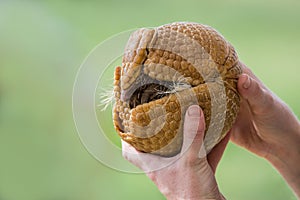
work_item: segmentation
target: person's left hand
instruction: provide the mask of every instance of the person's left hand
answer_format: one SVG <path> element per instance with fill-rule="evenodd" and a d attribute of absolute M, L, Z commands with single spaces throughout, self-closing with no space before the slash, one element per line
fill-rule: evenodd
<path fill-rule="evenodd" d="M 220 192 L 214 175 L 217 166 L 228 142 L 229 138 L 229 133 L 207 156 L 203 143 L 203 137 L 205 130 L 205 122 L 203 113 L 200 107 L 196 105 L 193 105 L 187 110 L 184 123 L 184 139 L 181 153 L 176 156 L 170 158 L 166 158 L 146 153 L 139 152 L 127 143 L 122 141 L 122 150 L 124 158 L 131 162 L 145 172 L 148 177 L 153 181 L 161 192 L 165 195 L 167 199 L 225 199 Z"/>

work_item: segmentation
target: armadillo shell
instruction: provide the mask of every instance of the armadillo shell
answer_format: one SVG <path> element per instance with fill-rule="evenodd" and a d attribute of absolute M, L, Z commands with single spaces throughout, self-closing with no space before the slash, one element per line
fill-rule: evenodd
<path fill-rule="evenodd" d="M 202 108 L 205 117 L 206 129 L 204 143 L 207 151 L 211 150 L 226 134 L 230 129 L 238 113 L 240 97 L 237 91 L 237 80 L 241 70 L 241 66 L 234 49 L 220 34 L 209 26 L 193 23 L 182 22 L 169 24 L 152 29 L 139 29 L 132 34 L 128 41 L 123 58 L 122 67 L 116 67 L 114 85 L 115 103 L 113 113 L 113 118 L 115 129 L 122 139 L 140 151 L 168 157 L 178 154 L 181 150 L 183 142 L 183 128 L 185 112 L 190 105 L 197 104 Z"/>

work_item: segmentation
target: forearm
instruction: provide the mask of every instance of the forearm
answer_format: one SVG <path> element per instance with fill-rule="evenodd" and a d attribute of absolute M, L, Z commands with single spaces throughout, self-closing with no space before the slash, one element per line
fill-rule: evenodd
<path fill-rule="evenodd" d="M 299 169 L 300 163 L 300 124 L 298 120 L 296 120 L 296 123 L 293 123 L 297 125 L 292 131 L 292 132 L 286 134 L 287 136 L 288 137 L 284 138 L 281 139 L 285 141 L 275 147 L 274 147 L 273 151 L 267 159 L 268 159 L 271 164 L 275 167 L 284 178 L 289 185 L 293 190 L 299 199 L 300 197 L 300 167 Z"/>

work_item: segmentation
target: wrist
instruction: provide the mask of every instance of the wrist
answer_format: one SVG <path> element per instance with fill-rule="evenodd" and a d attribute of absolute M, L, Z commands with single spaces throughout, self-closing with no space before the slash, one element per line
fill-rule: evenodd
<path fill-rule="evenodd" d="M 226 198 L 220 193 L 217 184 L 214 189 L 207 193 L 207 191 L 204 191 L 200 189 L 200 188 L 204 186 L 199 184 L 194 186 L 189 185 L 188 188 L 186 185 L 181 187 L 179 187 L 174 190 L 174 188 L 169 188 L 164 186 L 162 187 L 158 187 L 161 193 L 169 200 L 179 200 L 177 199 L 184 200 L 226 200 Z"/>
<path fill-rule="evenodd" d="M 298 197 L 299 199 L 300 197 L 300 168 L 298 167 L 300 164 L 300 150 L 299 146 L 300 142 L 300 123 L 298 122 L 297 122 L 295 127 L 289 134 L 288 133 L 286 138 L 282 138 L 282 142 L 280 144 L 274 145 L 272 147 L 267 158 L 267 159 L 279 172 L 290 186 Z"/>
<path fill-rule="evenodd" d="M 204 176 L 198 177 L 194 171 L 185 175 L 186 179 L 181 178 L 170 180 L 166 179 L 165 178 L 163 182 L 159 181 L 161 179 L 157 177 L 160 174 L 150 174 L 152 175 L 147 174 L 149 178 L 153 181 L 161 193 L 169 200 L 175 200 L 179 199 L 190 200 L 226 200 L 224 196 L 220 192 L 217 184 L 214 179 L 208 179 Z M 206 181 L 202 183 L 201 179 Z"/>
<path fill-rule="evenodd" d="M 194 196 L 194 197 L 189 195 L 187 196 L 183 196 L 167 195 L 163 195 L 165 196 L 167 200 L 179 200 L 177 199 L 182 200 L 226 200 L 226 198 L 221 194 L 219 195 L 214 197 L 210 197 L 206 198 Z"/>

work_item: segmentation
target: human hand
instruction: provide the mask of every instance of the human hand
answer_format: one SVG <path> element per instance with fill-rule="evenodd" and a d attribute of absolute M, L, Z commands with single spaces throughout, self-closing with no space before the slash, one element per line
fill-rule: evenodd
<path fill-rule="evenodd" d="M 207 156 L 203 143 L 203 137 L 205 129 L 205 122 L 203 113 L 199 106 L 194 105 L 189 107 L 188 111 L 186 113 L 184 125 L 184 139 L 181 153 L 171 158 L 166 158 L 150 154 L 139 152 L 125 142 L 122 142 L 122 149 L 124 158 L 125 158 L 145 172 L 148 177 L 155 183 L 160 191 L 169 199 L 213 199 L 220 200 L 225 199 L 220 192 L 214 175 L 217 165 L 220 160 L 230 136 L 228 134 Z"/>
<path fill-rule="evenodd" d="M 266 159 L 272 163 L 284 177 L 295 192 L 300 198 L 300 168 L 298 167 L 300 164 L 300 125 L 297 118 L 286 104 L 274 94 L 252 73 L 250 69 L 243 65 L 243 74 L 239 77 L 238 84 L 238 89 L 241 96 L 240 112 L 234 125 L 231 130 L 231 140 L 235 143 Z"/>

